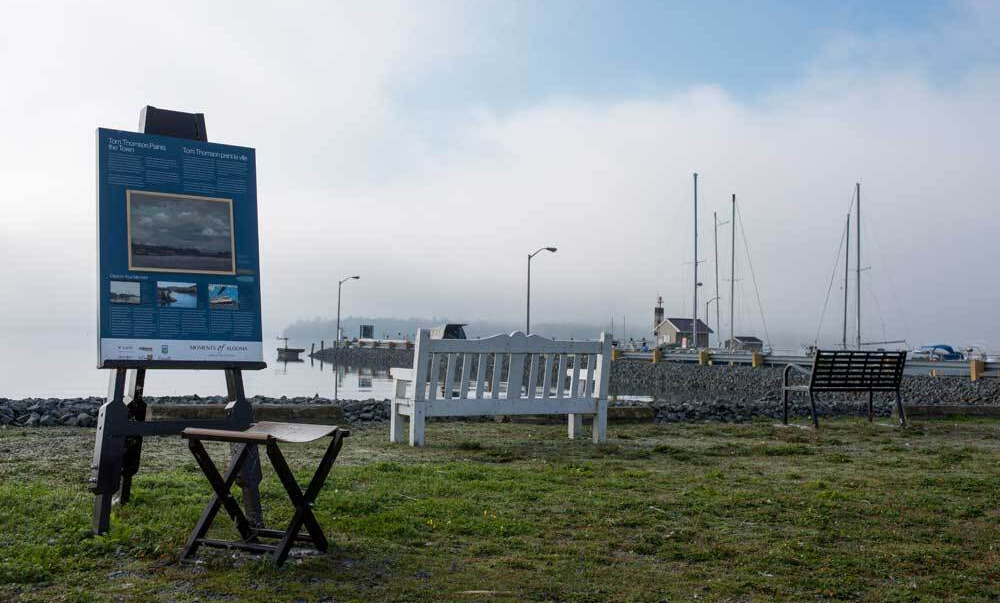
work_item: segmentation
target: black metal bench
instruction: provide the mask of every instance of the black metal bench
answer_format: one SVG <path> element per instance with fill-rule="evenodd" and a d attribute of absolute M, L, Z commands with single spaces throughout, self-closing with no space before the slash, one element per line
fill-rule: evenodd
<path fill-rule="evenodd" d="M 906 359 L 906 352 L 866 351 L 816 351 L 811 370 L 791 363 L 784 369 L 782 386 L 783 408 L 783 423 L 788 425 L 788 408 L 789 394 L 793 392 L 808 392 L 814 428 L 819 426 L 814 396 L 820 392 L 868 392 L 868 420 L 873 421 L 873 397 L 875 392 L 890 392 L 895 394 L 896 404 L 900 425 L 906 426 L 906 417 L 900 394 L 900 386 Z M 805 385 L 789 385 L 789 375 L 792 370 L 809 376 L 809 383 Z"/>

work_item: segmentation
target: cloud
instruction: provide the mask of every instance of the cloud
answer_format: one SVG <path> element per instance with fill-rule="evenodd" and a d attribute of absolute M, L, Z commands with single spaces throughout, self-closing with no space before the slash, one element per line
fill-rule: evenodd
<path fill-rule="evenodd" d="M 164 13 L 150 31 L 148 15 L 82 6 L 54 16 L 43 10 L 7 20 L 7 48 L 37 48 L 33 63 L 4 62 L 18 93 L 0 96 L 0 109 L 21 116 L 0 148 L 0 174 L 20 202 L 1 228 L 19 262 L 4 262 L 4 279 L 38 284 L 57 273 L 64 300 L 92 297 L 93 268 L 60 273 L 68 260 L 93 247 L 92 210 L 93 129 L 97 124 L 127 128 L 142 104 L 206 111 L 210 138 L 257 146 L 265 319 L 275 331 L 295 319 L 333 313 L 337 278 L 358 272 L 364 278 L 344 291 L 347 314 L 510 319 L 523 316 L 526 254 L 543 244 L 560 248 L 532 262 L 532 314 L 538 321 L 579 320 L 602 322 L 625 315 L 637 332 L 652 325 L 651 306 L 661 293 L 671 314 L 691 313 L 691 172 L 700 173 L 700 257 L 712 259 L 712 212 L 728 220 L 730 194 L 737 194 L 772 339 L 786 347 L 813 341 L 855 180 L 862 181 L 865 311 L 865 339 L 904 337 L 917 344 L 940 338 L 953 342 L 1000 341 L 1000 328 L 985 320 L 1000 299 L 992 274 L 993 208 L 1000 189 L 993 146 L 1000 133 L 1000 79 L 995 41 L 973 46 L 989 23 L 990 4 L 968 4 L 961 16 L 911 41 L 900 36 L 839 36 L 802 76 L 754 97 L 737 97 L 721 83 L 708 82 L 674 90 L 585 97 L 566 95 L 509 111 L 487 104 L 464 107 L 432 124 L 418 123 L 407 103 L 406 88 L 496 41 L 478 39 L 490 19 L 457 5 L 293 5 L 291 10 L 212 8 L 193 24 L 183 8 Z M 763 334 L 740 241 L 737 329 Z M 61 248 L 35 254 L 34 225 L 45 222 L 62 242 Z M 70 325 L 89 319 L 94 309 L 76 301 L 53 308 Z M 827 342 L 837 338 L 838 298 L 834 295 L 825 321 Z M 715 294 L 712 262 L 700 266 L 705 284 L 699 304 Z M 723 226 L 719 246 L 724 271 L 728 266 L 728 226 Z M 37 315 L 29 303 L 14 300 L 11 316 Z M 143 26 L 142 44 L 117 34 Z M 936 59 L 955 68 L 942 77 Z"/>

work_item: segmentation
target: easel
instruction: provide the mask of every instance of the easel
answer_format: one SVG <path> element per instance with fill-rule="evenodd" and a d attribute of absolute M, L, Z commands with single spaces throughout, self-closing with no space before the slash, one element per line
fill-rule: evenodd
<path fill-rule="evenodd" d="M 139 469 L 143 437 L 178 435 L 188 426 L 216 429 L 246 429 L 253 421 L 253 408 L 245 396 L 242 371 L 266 369 L 265 362 L 235 362 L 231 363 L 172 361 L 128 361 L 104 361 L 99 368 L 114 369 L 114 374 L 110 375 L 108 396 L 99 412 L 90 484 L 90 489 L 95 495 L 93 531 L 101 535 L 109 530 L 111 509 L 114 502 L 125 504 L 130 500 L 132 479 Z M 228 397 L 225 417 L 218 419 L 182 419 L 155 421 L 147 420 L 147 406 L 142 396 L 147 369 L 167 369 L 224 370 Z M 164 110 L 149 106 L 140 113 L 140 130 L 145 133 L 169 136 L 206 142 L 204 114 L 191 114 Z M 259 494 L 261 475 L 259 457 L 255 446 L 236 481 L 243 491 L 244 507 L 249 523 L 256 526 L 263 526 Z"/>

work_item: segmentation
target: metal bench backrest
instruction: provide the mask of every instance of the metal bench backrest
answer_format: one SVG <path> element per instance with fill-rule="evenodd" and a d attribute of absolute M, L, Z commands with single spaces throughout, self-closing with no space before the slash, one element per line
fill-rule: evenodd
<path fill-rule="evenodd" d="M 535 335 L 526 336 L 521 332 L 497 335 L 481 339 L 431 339 L 429 329 L 420 329 L 417 334 L 414 358 L 413 384 L 414 400 L 434 400 L 443 397 L 453 400 L 495 399 L 544 400 L 606 399 L 611 356 L 611 339 L 603 333 L 598 341 L 567 341 L 551 340 Z M 529 373 L 525 381 L 525 364 Z M 488 366 L 492 358 L 492 368 Z"/>
<path fill-rule="evenodd" d="M 898 391 L 906 362 L 906 352 L 864 351 L 817 351 L 813 364 L 813 368 L 809 388 L 814 391 Z"/>

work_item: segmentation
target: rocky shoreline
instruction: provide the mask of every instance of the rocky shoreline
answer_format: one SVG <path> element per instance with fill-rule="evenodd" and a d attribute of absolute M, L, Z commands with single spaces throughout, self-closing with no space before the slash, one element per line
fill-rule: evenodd
<path fill-rule="evenodd" d="M 692 422 L 709 421 L 742 422 L 765 418 L 774 419 L 781 416 L 780 392 L 782 369 L 771 367 L 755 369 L 744 366 L 700 366 L 687 364 L 620 361 L 612 364 L 610 391 L 624 398 L 612 400 L 611 406 L 648 406 L 656 410 L 656 422 Z M 64 398 L 0 399 L 0 426 L 67 426 L 94 427 L 102 397 Z M 1000 379 L 984 379 L 974 382 L 964 377 L 930 377 L 908 376 L 903 379 L 902 392 L 905 405 L 1000 405 Z M 253 404 L 281 404 L 338 405 L 343 409 L 347 422 L 357 427 L 389 419 L 389 400 L 334 401 L 323 397 L 272 397 L 256 396 L 250 399 Z M 364 349 L 351 348 L 337 352 L 351 357 L 346 361 L 369 366 L 375 358 L 378 366 L 401 366 L 412 360 L 412 352 L 406 350 Z M 823 417 L 857 415 L 864 409 L 864 396 L 827 395 L 818 396 L 817 411 Z M 148 396 L 148 404 L 224 404 L 225 396 Z M 892 396 L 876 396 L 875 412 L 880 417 L 890 416 L 893 408 Z M 808 397 L 798 395 L 793 397 L 793 415 L 802 416 L 808 414 Z M 629 399 L 625 395 L 643 397 L 639 400 Z"/>

